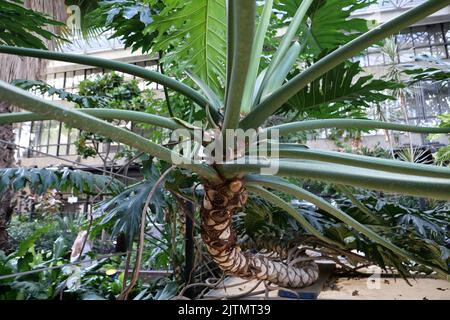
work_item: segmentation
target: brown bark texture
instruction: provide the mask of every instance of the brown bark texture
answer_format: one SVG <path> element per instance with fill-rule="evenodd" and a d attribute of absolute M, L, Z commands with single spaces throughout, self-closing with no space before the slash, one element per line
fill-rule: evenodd
<path fill-rule="evenodd" d="M 232 218 L 236 211 L 244 206 L 247 200 L 247 194 L 241 180 L 236 180 L 217 185 L 205 185 L 205 193 L 201 210 L 202 225 L 202 238 L 208 251 L 221 270 L 228 274 L 247 279 L 256 279 L 270 282 L 283 287 L 294 288 L 306 287 L 314 283 L 318 277 L 318 265 L 310 260 L 298 262 L 291 264 L 286 261 L 287 248 L 279 248 L 276 259 L 266 254 L 254 254 L 243 251 L 236 241 L 236 235 L 232 227 Z"/>
<path fill-rule="evenodd" d="M 32 58 L 24 57 L 20 57 L 13 55 L 0 54 L 0 80 L 8 82 L 18 79 L 43 79 L 48 61 Z M 0 250 L 9 250 L 9 237 L 7 232 L 7 228 L 13 211 L 13 203 L 12 205 L 13 193 L 11 190 L 6 190 L 0 197 Z M 63 21 L 67 15 L 63 0 L 26 0 L 23 5 L 34 10 L 46 13 L 56 20 Z M 0 142 L 0 168 L 10 168 L 15 166 L 15 151 L 13 146 Z M 15 138 L 13 125 L 10 124 L 0 125 L 0 140 L 14 144 Z M 15 107 L 9 104 L 0 101 L 0 113 L 6 113 L 13 112 Z M 53 49 L 55 45 L 53 41 L 46 41 L 48 48 Z M 57 32 L 55 28 L 51 26 L 50 31 Z"/>

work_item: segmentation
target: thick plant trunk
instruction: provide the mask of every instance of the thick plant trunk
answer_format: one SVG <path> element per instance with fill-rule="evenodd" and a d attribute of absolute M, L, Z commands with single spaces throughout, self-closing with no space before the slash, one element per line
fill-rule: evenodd
<path fill-rule="evenodd" d="M 235 180 L 230 182 L 225 182 L 220 185 L 205 185 L 205 194 L 201 211 L 202 221 L 202 238 L 207 248 L 213 259 L 225 273 L 248 279 L 255 279 L 267 281 L 283 287 L 298 288 L 309 286 L 317 280 L 318 276 L 318 266 L 312 261 L 301 262 L 294 265 L 290 265 L 283 260 L 277 261 L 271 259 L 265 255 L 252 254 L 247 252 L 243 252 L 236 242 L 236 236 L 231 225 L 233 215 L 237 209 L 245 205 L 247 198 L 247 194 L 241 180 Z"/>
<path fill-rule="evenodd" d="M 7 228 L 13 211 L 13 206 L 11 205 L 13 196 L 13 192 L 9 189 L 8 189 L 0 195 L 0 250 L 4 251 L 8 251 L 9 247 L 9 237 L 7 232 Z M 7 144 L 0 142 L 0 168 L 14 167 L 14 148 Z M 0 140 L 10 142 L 14 142 L 13 126 L 9 124 L 0 126 Z M 10 112 L 10 107 L 7 103 L 0 102 L 0 113 Z"/>
<path fill-rule="evenodd" d="M 41 79 L 44 73 L 47 63 L 46 61 L 32 58 L 24 58 L 12 55 L 0 54 L 0 80 L 8 82 L 18 79 Z M 7 190 L 0 198 L 0 250 L 8 250 L 8 238 L 7 227 L 13 211 L 13 206 L 11 202 L 13 195 L 12 190 Z M 57 20 L 63 21 L 67 15 L 63 0 L 25 0 L 24 6 L 31 9 L 45 13 Z M 15 162 L 14 157 L 14 148 L 4 143 L 0 142 L 0 168 L 14 167 Z M 0 125 L 0 139 L 9 142 L 14 142 L 14 138 L 13 125 Z M 13 112 L 13 106 L 0 101 L 0 113 L 4 113 Z M 54 47 L 53 41 L 46 41 L 50 50 Z M 53 26 L 51 32 L 57 32 Z"/>

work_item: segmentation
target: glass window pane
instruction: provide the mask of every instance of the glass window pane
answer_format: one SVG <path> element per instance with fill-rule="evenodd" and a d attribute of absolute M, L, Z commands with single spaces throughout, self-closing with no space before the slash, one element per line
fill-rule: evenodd
<path fill-rule="evenodd" d="M 50 146 L 48 150 L 48 153 L 52 155 L 57 155 L 57 146 Z"/>
<path fill-rule="evenodd" d="M 69 72 L 65 72 L 65 83 L 64 90 L 72 93 L 73 81 L 73 76 L 74 72 L 72 71 L 67 71 Z"/>
<path fill-rule="evenodd" d="M 16 141 L 19 145 L 26 146 L 30 143 L 30 139 L 32 139 L 31 124 L 30 122 L 26 122 L 28 123 L 24 123 L 20 124 L 21 128 L 20 129 L 20 137 L 16 135 Z M 26 150 L 24 149 L 18 149 L 23 153 L 22 151 Z M 31 148 L 33 146 L 32 142 L 31 144 Z"/>
<path fill-rule="evenodd" d="M 79 84 L 80 82 L 84 80 L 84 70 L 79 70 L 75 72 L 75 74 L 73 83 L 75 91 L 76 92 L 78 92 Z"/>
<path fill-rule="evenodd" d="M 55 77 L 54 84 L 55 87 L 58 88 L 64 88 L 65 82 L 65 73 L 57 73 Z M 56 96 L 56 95 L 52 97 L 57 100 L 60 100 L 59 97 Z"/>
<path fill-rule="evenodd" d="M 32 125 L 30 135 L 30 143 L 32 147 L 36 147 L 38 145 L 39 141 L 38 133 L 41 125 L 41 122 L 34 122 Z"/>
<path fill-rule="evenodd" d="M 57 155 L 66 155 L 67 153 L 67 145 L 60 145 L 59 150 L 59 154 Z"/>
<path fill-rule="evenodd" d="M 431 48 L 432 50 L 432 55 L 439 58 L 447 58 L 446 50 L 444 46 L 436 46 Z"/>
<path fill-rule="evenodd" d="M 446 23 L 445 25 L 444 23 L 444 30 L 446 41 L 446 43 L 449 43 L 450 41 L 450 23 Z"/>
<path fill-rule="evenodd" d="M 425 86 L 424 90 L 425 112 L 427 117 L 435 117 L 440 114 L 441 114 L 441 104 L 440 106 L 438 95 L 440 90 L 440 86 L 437 84 L 427 83 L 426 88 Z"/>
<path fill-rule="evenodd" d="M 450 86 L 445 87 L 447 88 L 442 88 L 440 91 L 440 97 L 439 95 L 441 108 L 442 109 L 442 113 L 450 113 Z"/>
<path fill-rule="evenodd" d="M 422 55 L 431 55 L 431 50 L 428 46 L 427 48 L 420 48 L 416 49 L 416 54 L 417 56 Z"/>
<path fill-rule="evenodd" d="M 44 145 L 44 146 L 48 145 L 49 126 L 49 121 L 43 121 L 40 133 L 39 141 L 39 145 Z"/>
<path fill-rule="evenodd" d="M 69 129 L 64 125 L 62 125 L 61 129 L 60 140 L 60 144 L 67 144 L 68 142 Z"/>
<path fill-rule="evenodd" d="M 73 144 L 77 139 L 78 141 L 79 134 L 79 130 L 75 129 L 71 129 L 70 132 L 70 143 Z"/>
<path fill-rule="evenodd" d="M 433 25 L 427 26 L 427 30 L 429 34 L 430 38 L 430 43 L 433 44 L 440 44 L 444 43 L 444 39 L 441 27 L 441 25 L 437 24 L 438 25 Z"/>
<path fill-rule="evenodd" d="M 70 147 L 69 151 L 69 155 L 75 155 L 77 154 L 76 150 L 76 146 L 73 144 L 71 144 Z"/>
<path fill-rule="evenodd" d="M 424 117 L 424 113 L 423 106 L 417 103 L 417 101 L 413 100 L 408 104 L 407 108 L 408 112 L 408 117 L 411 119 L 423 118 Z"/>
<path fill-rule="evenodd" d="M 404 51 L 400 51 L 399 53 L 399 57 L 400 63 L 409 62 L 414 61 L 414 52 L 411 50 L 406 50 Z"/>
<path fill-rule="evenodd" d="M 399 50 L 404 50 L 404 49 L 413 47 L 413 43 L 411 34 L 408 29 L 407 31 L 402 31 L 401 33 L 396 36 L 396 40 L 397 44 Z"/>
<path fill-rule="evenodd" d="M 372 53 L 368 55 L 368 59 L 369 65 L 383 65 L 384 63 L 383 54 L 379 53 Z"/>
<path fill-rule="evenodd" d="M 413 37 L 414 45 L 415 47 L 420 46 L 424 46 L 429 45 L 429 35 L 426 29 L 428 28 L 425 26 L 420 26 L 422 27 L 417 27 L 413 28 Z"/>
<path fill-rule="evenodd" d="M 50 124 L 50 131 L 49 144 L 56 144 L 58 143 L 59 129 L 59 122 L 53 121 L 51 121 Z"/>
<path fill-rule="evenodd" d="M 41 153 L 37 153 L 36 156 L 45 156 L 45 154 L 42 154 L 42 153 L 47 153 L 48 149 L 48 146 L 46 145 L 42 145 L 44 146 L 40 146 L 37 150 L 40 150 L 38 151 L 43 152 Z"/>

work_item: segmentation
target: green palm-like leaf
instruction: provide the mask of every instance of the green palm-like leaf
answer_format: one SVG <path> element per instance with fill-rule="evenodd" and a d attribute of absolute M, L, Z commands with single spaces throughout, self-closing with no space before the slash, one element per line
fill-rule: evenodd
<path fill-rule="evenodd" d="M 122 232 L 126 235 L 127 245 L 131 246 L 134 237 L 138 232 L 145 203 L 148 195 L 157 181 L 159 174 L 153 165 L 149 179 L 131 186 L 115 197 L 102 203 L 95 211 L 96 214 L 101 214 L 102 218 L 99 225 L 107 225 L 110 221 L 114 221 L 112 235 L 117 235 Z M 153 213 L 157 215 L 156 220 L 162 223 L 162 211 L 165 206 L 162 185 L 159 185 L 152 199 L 152 203 L 150 207 Z"/>
<path fill-rule="evenodd" d="M 313 3 L 308 12 L 309 23 L 303 23 L 299 30 L 304 43 L 311 51 L 317 55 L 324 50 L 331 50 L 342 44 L 352 40 L 364 32 L 368 31 L 368 21 L 363 19 L 350 16 L 355 11 L 366 7 L 375 2 L 374 0 L 318 0 Z M 279 4 L 275 7 L 285 13 L 284 18 L 289 18 L 294 16 L 297 8 L 304 0 L 289 0 Z"/>
<path fill-rule="evenodd" d="M 306 118 L 345 117 L 350 115 L 363 116 L 361 112 L 361 108 L 369 108 L 371 103 L 378 103 L 389 99 L 393 100 L 394 98 L 384 93 L 387 90 L 393 90 L 403 86 L 395 82 L 373 79 L 373 75 L 360 76 L 361 70 L 359 63 L 350 62 L 346 62 L 331 70 L 319 78 L 310 83 L 290 99 L 280 111 L 283 113 L 290 111 L 296 112 L 296 116 L 301 116 L 301 118 Z"/>
<path fill-rule="evenodd" d="M 63 26 L 63 23 L 53 20 L 49 17 L 41 13 L 22 7 L 23 1 L 19 0 L 0 0 L 0 44 L 4 44 L 18 46 L 45 49 L 46 47 L 42 39 L 47 39 L 58 38 L 55 34 L 46 30 L 46 27 L 51 26 Z"/>
<path fill-rule="evenodd" d="M 304 229 L 322 241 L 337 244 L 335 245 L 340 246 L 340 244 L 324 236 L 299 212 L 293 206 L 274 194 L 261 187 L 257 186 L 252 186 L 248 185 L 247 189 L 252 192 L 276 206 L 282 209 L 302 225 Z"/>
<path fill-rule="evenodd" d="M 131 1 L 125 0 L 117 1 L 73 0 L 67 0 L 65 1 L 80 6 L 82 17 L 82 34 L 86 37 L 90 37 L 95 36 L 98 31 L 112 31 L 111 38 L 117 38 L 122 40 L 126 48 L 130 48 L 134 51 L 139 50 L 143 52 L 148 52 L 151 48 L 155 37 L 155 33 L 145 34 L 143 32 L 146 26 L 153 22 L 153 16 L 158 15 L 163 5 L 162 1 L 156 1 L 149 5 L 140 1 Z"/>
<path fill-rule="evenodd" d="M 269 117 L 274 113 L 291 98 L 310 83 L 323 75 L 348 59 L 358 54 L 363 50 L 383 39 L 397 32 L 419 20 L 426 17 L 432 13 L 443 8 L 449 4 L 450 0 L 430 0 L 420 5 L 368 32 L 347 43 L 318 61 L 288 82 L 266 99 L 254 108 L 245 118 L 241 120 L 239 127 L 245 129 L 258 127 Z"/>
<path fill-rule="evenodd" d="M 0 194 L 8 187 L 12 187 L 15 192 L 26 187 L 30 188 L 34 193 L 42 194 L 51 188 L 63 191 L 72 191 L 80 193 L 94 193 L 104 189 L 104 192 L 109 192 L 113 194 L 117 194 L 123 190 L 124 186 L 120 181 L 106 176 L 92 174 L 88 172 L 77 170 L 71 170 L 66 168 L 62 169 L 16 168 L 9 168 L 5 169 L 0 169 Z"/>
<path fill-rule="evenodd" d="M 403 259 L 417 261 L 425 265 L 429 265 L 440 274 L 448 278 L 449 276 L 446 270 L 431 265 L 420 258 L 414 256 L 408 252 L 392 243 L 384 238 L 367 226 L 360 223 L 344 212 L 330 204 L 323 199 L 305 190 L 280 179 L 273 177 L 255 177 L 249 176 L 246 178 L 248 185 L 260 184 L 291 195 L 312 203 L 333 216 L 364 235 L 372 241 L 390 250 Z"/>
<path fill-rule="evenodd" d="M 97 36 L 103 32 L 102 28 L 94 24 L 94 18 L 89 14 L 99 7 L 100 0 L 64 0 L 65 5 L 68 7 L 73 6 L 77 6 L 80 10 L 81 25 L 76 27 L 80 27 L 82 29 L 75 28 L 72 30 L 68 30 L 68 32 L 72 32 L 74 36 L 81 36 L 87 39 L 89 38 L 93 38 Z"/>
<path fill-rule="evenodd" d="M 239 123 L 241 106 L 244 96 L 244 91 L 247 80 L 249 67 L 252 59 L 252 46 L 254 38 L 254 21 L 256 13 L 256 7 L 254 2 L 250 1 L 246 2 L 242 2 L 234 0 L 229 0 L 236 2 L 232 5 L 233 9 L 232 15 L 233 27 L 233 59 L 230 79 L 227 79 L 229 85 L 226 90 L 225 111 L 222 128 L 224 134 L 226 129 L 235 129 Z"/>
<path fill-rule="evenodd" d="M 275 159 L 277 160 L 261 161 L 257 162 L 247 161 L 247 163 L 234 164 L 228 163 L 218 166 L 223 176 L 231 178 L 237 175 L 260 172 L 262 168 L 274 168 L 278 169 L 276 175 L 287 177 L 297 177 L 305 179 L 313 179 L 325 182 L 342 184 L 387 192 L 399 193 L 422 197 L 427 197 L 442 200 L 450 200 L 450 183 L 449 179 L 443 178 L 435 178 L 412 175 L 402 174 L 343 165 L 319 161 L 312 161 L 288 159 Z M 253 160 L 249 158 L 243 160 Z"/>
<path fill-rule="evenodd" d="M 147 26 L 144 33 L 150 33 L 157 32 L 159 36 L 155 37 L 153 50 L 156 52 L 160 50 L 166 51 L 173 47 L 165 57 L 165 59 L 176 59 L 177 63 L 185 64 L 187 67 L 217 93 L 223 96 L 223 84 L 226 78 L 225 71 L 227 53 L 226 34 L 227 29 L 225 0 L 195 0 L 191 1 L 187 1 L 181 9 L 174 10 L 168 14 L 163 14 L 154 17 L 154 21 Z"/>

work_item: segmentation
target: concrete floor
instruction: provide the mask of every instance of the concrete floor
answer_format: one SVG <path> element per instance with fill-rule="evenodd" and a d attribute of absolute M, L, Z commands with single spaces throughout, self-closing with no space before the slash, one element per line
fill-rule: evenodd
<path fill-rule="evenodd" d="M 450 300 L 450 282 L 445 280 L 424 278 L 412 279 L 409 280 L 412 286 L 408 285 L 402 278 L 363 278 L 355 279 L 339 278 L 332 281 L 330 286 L 328 286 L 322 290 L 318 297 L 319 300 L 325 299 L 328 300 L 421 300 L 425 299 L 432 300 Z M 251 281 L 240 285 L 229 287 L 226 290 L 222 289 L 211 290 L 207 296 L 211 297 L 214 296 L 227 297 L 231 299 L 264 299 L 264 293 L 249 297 L 238 297 L 255 286 L 258 281 Z M 226 279 L 227 286 L 243 283 L 245 280 L 234 277 Z M 269 299 L 284 299 L 278 297 L 278 291 L 270 291 L 268 295 Z M 255 291 L 264 290 L 264 285 L 261 283 Z"/>
<path fill-rule="evenodd" d="M 325 288 L 320 294 L 318 299 L 349 300 L 378 300 L 382 299 L 387 300 L 421 300 L 425 299 L 432 300 L 450 300 L 450 282 L 439 279 L 429 279 L 425 278 L 415 279 L 409 279 L 411 286 L 406 283 L 406 281 L 400 278 L 382 278 L 372 279 L 368 278 L 352 279 L 340 278 L 333 284 L 332 288 Z"/>

